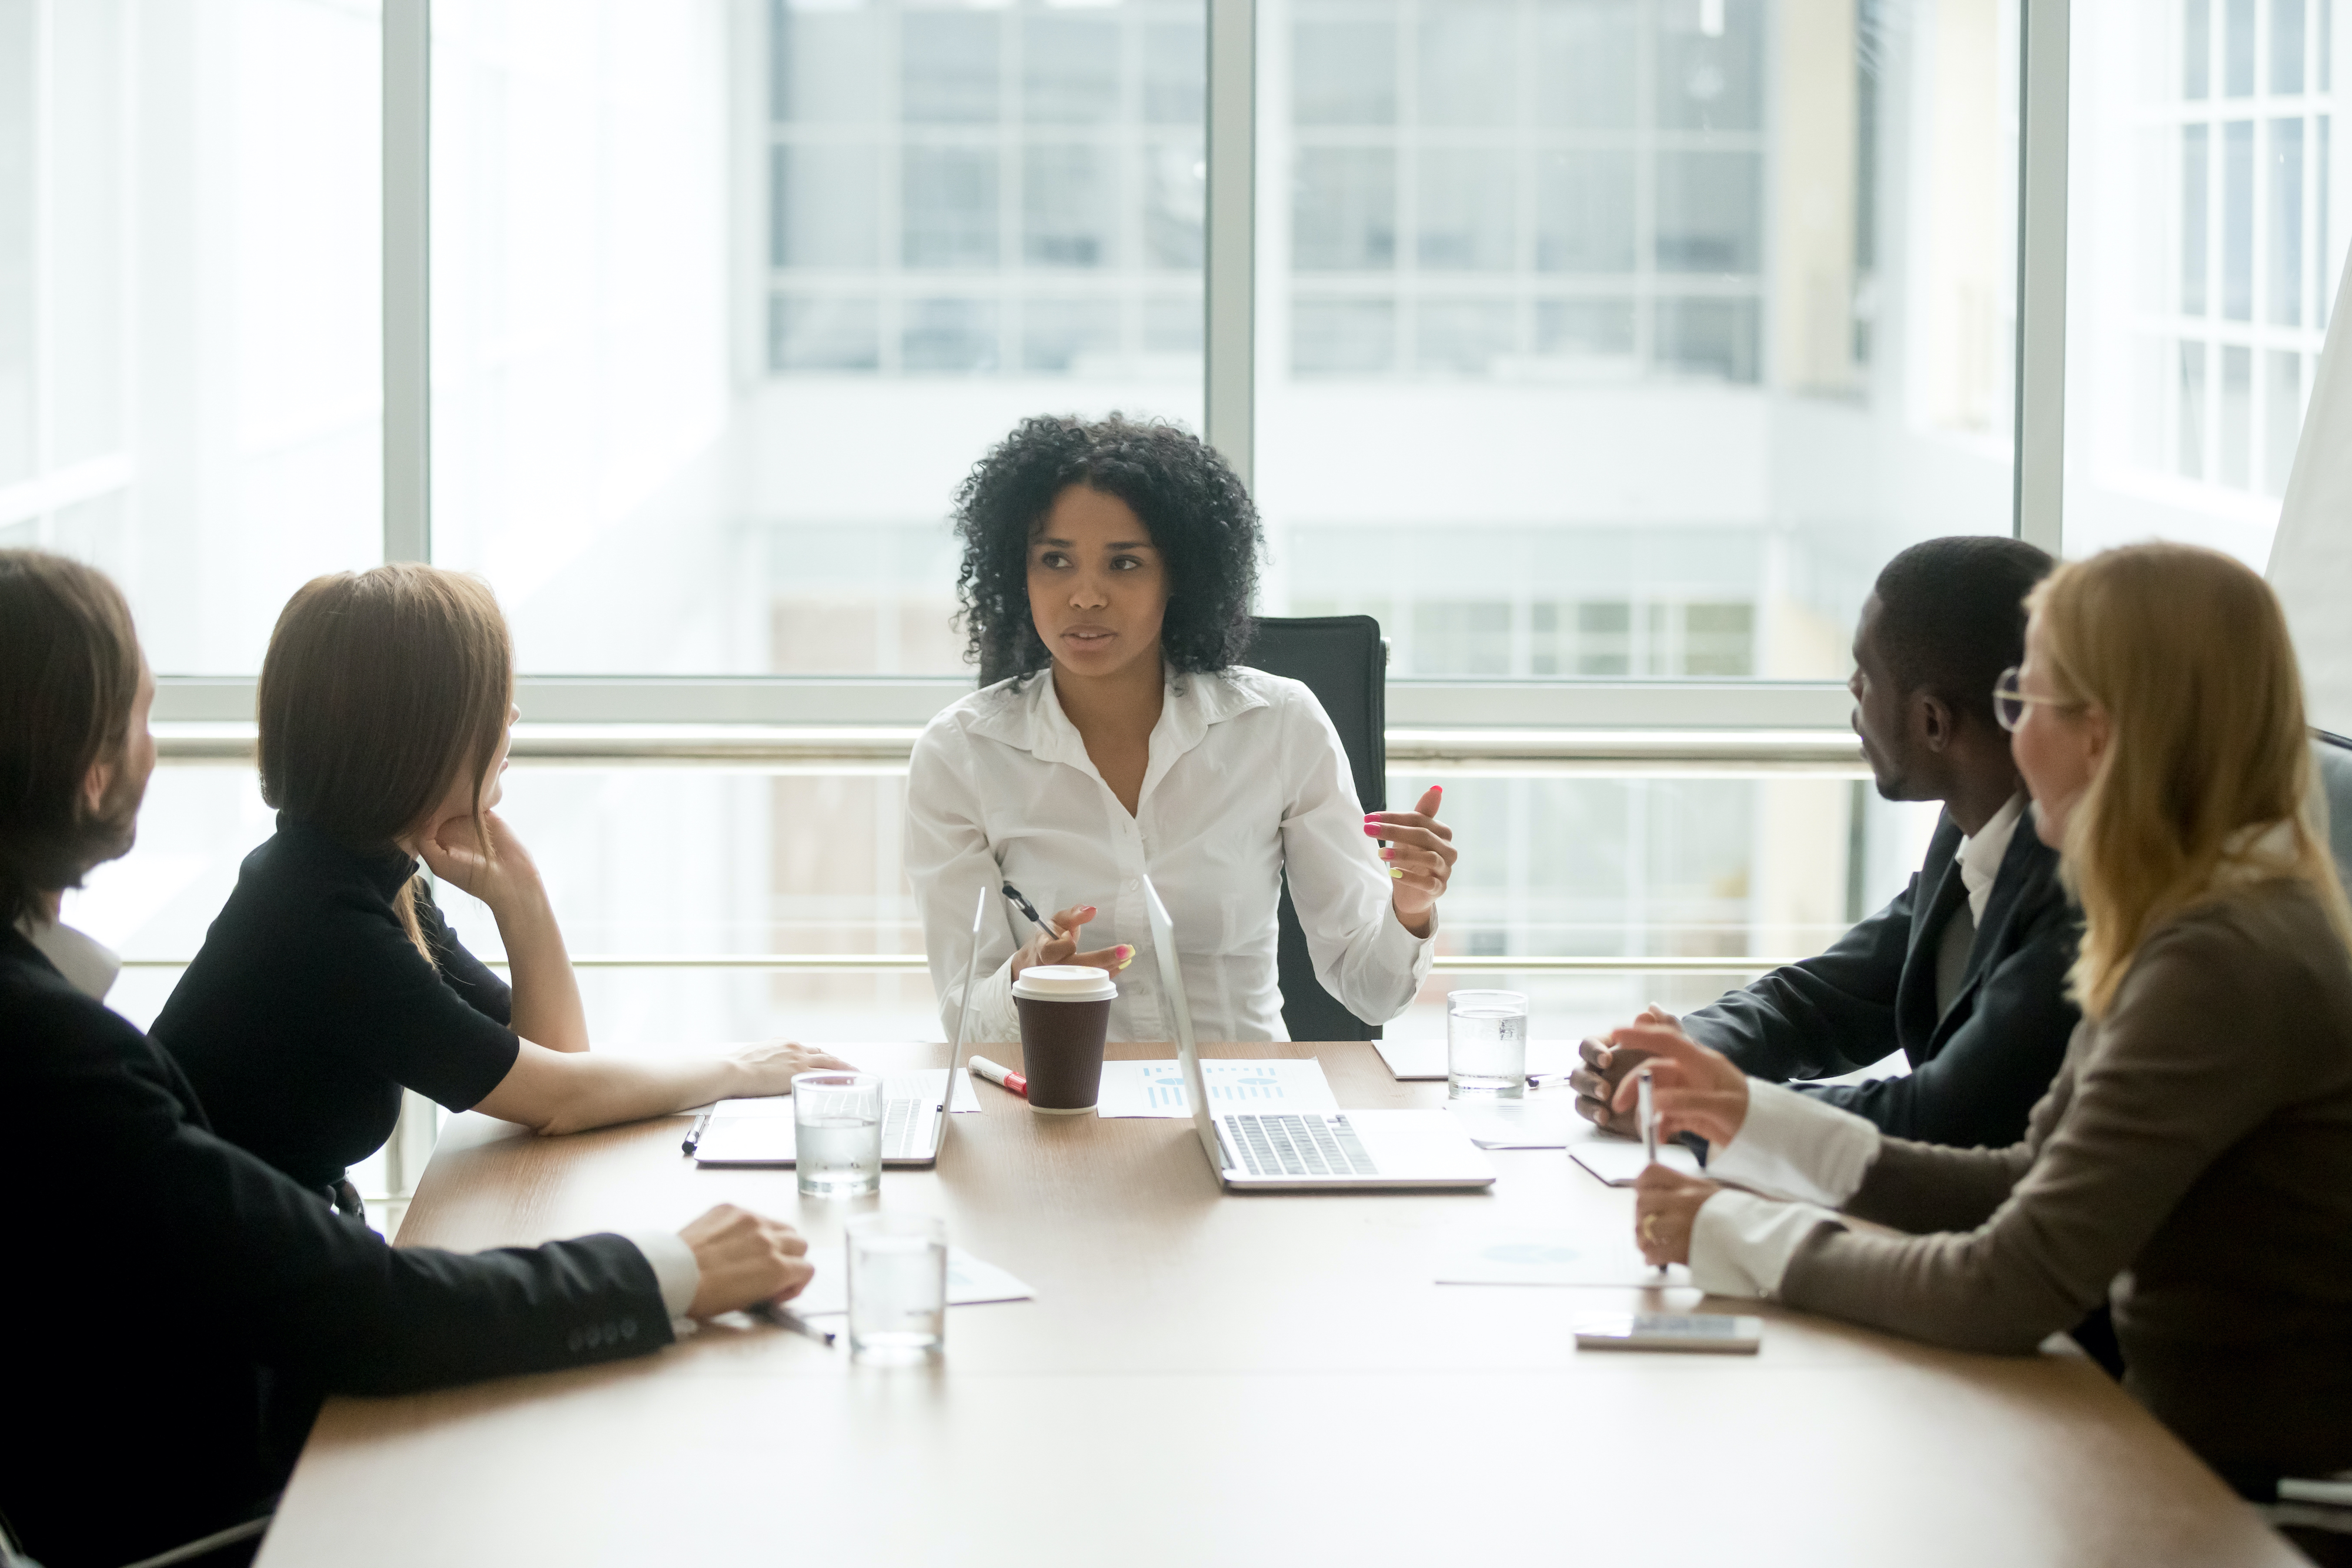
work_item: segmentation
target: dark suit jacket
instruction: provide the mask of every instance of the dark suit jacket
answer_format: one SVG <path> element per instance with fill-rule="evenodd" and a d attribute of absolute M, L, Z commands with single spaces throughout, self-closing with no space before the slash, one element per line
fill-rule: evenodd
<path fill-rule="evenodd" d="M 1967 901 L 1956 856 L 1963 835 L 1947 813 L 1940 821 L 1921 868 L 1901 895 L 1819 956 L 1773 971 L 1683 1019 L 1691 1037 L 1725 1053 L 1750 1075 L 1774 1082 L 1833 1077 L 1866 1067 L 1900 1050 L 1912 1066 L 1910 1075 L 1858 1084 L 1821 1086 L 1811 1092 L 1871 1120 L 1893 1135 L 1949 1145 L 2005 1147 L 2022 1137 L 2029 1112 L 2056 1075 L 2079 1013 L 2064 995 L 2064 976 L 2074 956 L 2077 924 L 2057 876 L 2058 853 L 2040 842 L 2030 820 L 2021 822 L 2000 864 L 1969 954 L 1962 986 L 1948 1012 L 1938 1019 L 1935 993 L 1937 948 L 1945 924 Z"/>
<path fill-rule="evenodd" d="M 18 932 L 0 927 L 0 1506 L 28 1552 L 50 1568 L 121 1564 L 247 1518 L 282 1484 L 322 1393 L 386 1394 L 635 1355 L 670 1342 L 669 1322 L 652 1269 L 633 1244 L 611 1235 L 472 1256 L 391 1248 L 362 1223 L 334 1214 L 320 1196 L 213 1134 L 179 1071 L 129 1022 L 71 988 Z"/>

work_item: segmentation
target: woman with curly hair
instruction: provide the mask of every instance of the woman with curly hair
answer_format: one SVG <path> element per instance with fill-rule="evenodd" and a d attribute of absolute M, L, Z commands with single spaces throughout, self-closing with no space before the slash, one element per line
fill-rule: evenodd
<path fill-rule="evenodd" d="M 1180 941 L 1191 1012 L 1202 1039 L 1244 1040 L 1285 1039 L 1276 975 L 1277 906 L 1285 868 L 1319 980 L 1359 1018 L 1383 1022 L 1409 1006 L 1431 965 L 1437 902 L 1456 857 L 1433 788 L 1413 811 L 1364 814 L 1338 733 L 1307 687 L 1243 665 L 1261 535 L 1247 491 L 1218 454 L 1179 428 L 1113 416 L 1099 422 L 1036 416 L 1024 422 L 979 464 L 957 495 L 957 529 L 965 548 L 959 586 L 973 659 L 1002 677 L 937 716 L 919 737 L 911 760 L 905 862 L 921 904 L 933 979 L 950 1032 L 961 1009 L 973 888 L 1010 881 L 1053 915 L 1051 930 L 1017 929 L 1011 906 L 987 927 L 966 1039 L 1017 1038 L 1010 985 L 1030 965 L 1074 963 L 1123 972 L 1108 1030 L 1112 1040 L 1172 1038 L 1152 965 L 1128 971 L 1147 923 L 1140 887 L 1147 873 L 1168 904 Z"/>

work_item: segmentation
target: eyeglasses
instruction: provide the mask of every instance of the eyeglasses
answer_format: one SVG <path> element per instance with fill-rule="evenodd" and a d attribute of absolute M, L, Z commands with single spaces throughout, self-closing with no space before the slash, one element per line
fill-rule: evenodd
<path fill-rule="evenodd" d="M 1997 680 L 1992 695 L 1995 716 L 2003 730 L 2014 732 L 2022 721 L 2029 705 L 2042 705 L 2063 709 L 2080 707 L 2081 704 L 2064 699 L 2025 693 L 2021 690 L 2020 667 L 2012 666 L 2004 671 Z"/>

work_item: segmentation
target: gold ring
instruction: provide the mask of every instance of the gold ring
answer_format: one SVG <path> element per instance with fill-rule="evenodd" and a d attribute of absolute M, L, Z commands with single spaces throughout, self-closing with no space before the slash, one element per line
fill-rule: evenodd
<path fill-rule="evenodd" d="M 1657 1218 L 1656 1213 L 1643 1214 L 1639 1228 L 1640 1239 L 1645 1241 L 1654 1242 L 1656 1239 L 1654 1231 Z"/>

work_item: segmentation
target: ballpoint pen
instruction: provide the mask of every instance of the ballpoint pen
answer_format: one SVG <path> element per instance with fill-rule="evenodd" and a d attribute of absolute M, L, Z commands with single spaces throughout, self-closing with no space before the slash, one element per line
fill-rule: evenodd
<path fill-rule="evenodd" d="M 829 1347 L 835 1345 L 836 1337 L 833 1332 L 817 1327 L 788 1307 L 772 1301 L 761 1301 L 743 1309 L 748 1314 L 778 1327 L 804 1336 Z"/>
<path fill-rule="evenodd" d="M 1002 892 L 1032 923 L 1046 932 L 1050 937 L 1059 939 L 1065 935 L 1044 919 L 1035 908 L 1013 884 L 1007 881 L 1003 884 Z"/>
<path fill-rule="evenodd" d="M 1647 1165 L 1656 1165 L 1658 1156 L 1658 1145 L 1656 1122 L 1654 1102 L 1652 1069 L 1645 1065 L 1636 1070 L 1638 1101 L 1637 1113 Z M 1668 1274 L 1668 1266 L 1662 1263 L 1656 1266 L 1661 1278 Z"/>
<path fill-rule="evenodd" d="M 690 1157 L 697 1153 L 700 1140 L 707 1130 L 714 1111 L 705 1110 L 697 1115 L 682 1143 L 683 1153 Z"/>

